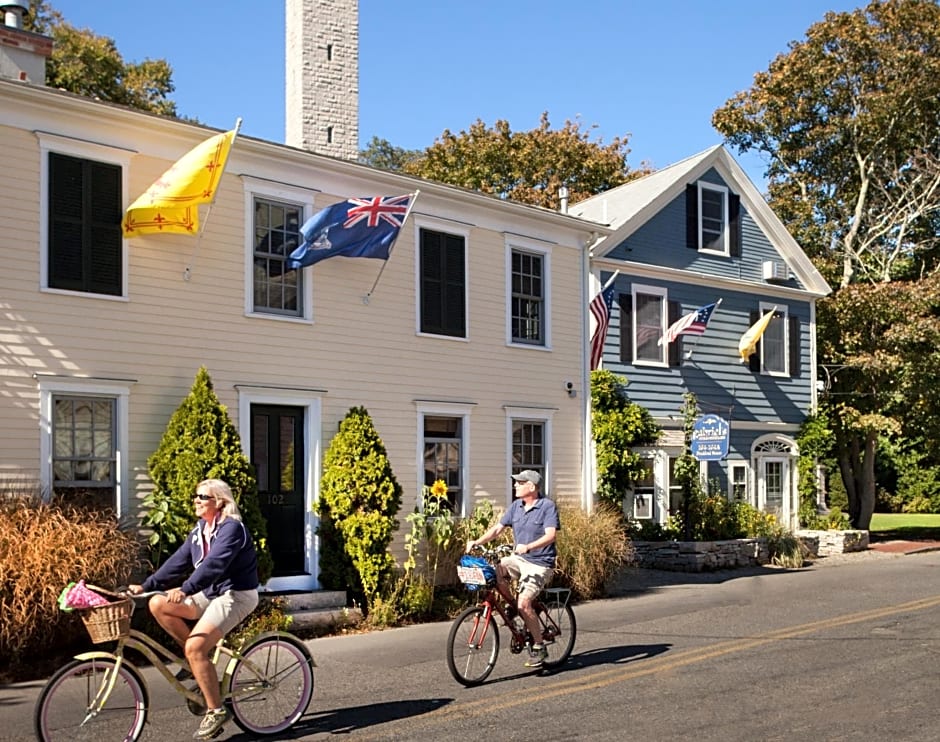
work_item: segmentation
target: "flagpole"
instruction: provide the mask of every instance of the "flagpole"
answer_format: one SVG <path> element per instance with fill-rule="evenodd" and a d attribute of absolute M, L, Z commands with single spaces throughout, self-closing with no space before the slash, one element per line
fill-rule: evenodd
<path fill-rule="evenodd" d="M 363 296 L 362 300 L 363 304 L 368 305 L 372 294 L 376 288 L 379 281 L 391 256 L 391 253 L 404 226 L 411 212 L 421 190 L 416 189 L 413 193 L 402 221 L 402 225 L 399 229 L 398 233 L 395 235 L 395 239 L 389 248 L 389 256 L 384 262 L 371 289 Z"/>
<path fill-rule="evenodd" d="M 692 345 L 684 354 L 684 360 L 690 360 L 699 340 L 702 335 L 695 335 L 695 341 Z M 722 298 L 719 298 L 716 302 L 708 321 L 710 322 L 712 317 L 722 302 Z"/>
<path fill-rule="evenodd" d="M 216 198 L 218 189 L 213 189 L 212 199 L 209 203 L 206 213 L 205 218 L 201 223 L 199 232 L 197 236 L 197 241 L 193 252 L 188 264 L 184 269 L 183 276 L 184 281 L 189 281 L 191 277 L 192 267 L 199 249 L 203 232 L 211 214 L 212 206 Z M 235 124 L 232 140 L 229 149 L 229 155 L 233 147 L 242 123 L 242 118 L 238 117 Z M 227 155 L 223 173 L 228 161 Z M 219 177 L 219 182 L 221 182 L 221 173 Z M 198 209 L 198 204 L 193 207 Z"/>
<path fill-rule="evenodd" d="M 601 288 L 601 292 L 605 291 L 606 289 L 610 287 L 620 273 L 620 271 L 618 268 L 608 280 Z"/>

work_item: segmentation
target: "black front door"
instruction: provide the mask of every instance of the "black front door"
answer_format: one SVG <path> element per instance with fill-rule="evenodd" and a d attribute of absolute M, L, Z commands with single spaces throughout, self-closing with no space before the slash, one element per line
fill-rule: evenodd
<path fill-rule="evenodd" d="M 268 545 L 274 561 L 273 577 L 306 574 L 304 554 L 304 536 L 306 516 L 304 505 L 304 409 L 300 407 L 264 405 L 251 405 L 251 420 L 252 461 L 257 475 L 260 506 L 267 523 Z"/>

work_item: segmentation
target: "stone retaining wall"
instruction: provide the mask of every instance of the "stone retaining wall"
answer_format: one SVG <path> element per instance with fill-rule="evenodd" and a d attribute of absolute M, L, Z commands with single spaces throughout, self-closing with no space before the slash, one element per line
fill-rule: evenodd
<path fill-rule="evenodd" d="M 869 548 L 869 532 L 865 530 L 799 530 L 794 533 L 800 540 L 803 545 L 805 553 L 810 557 L 824 557 L 828 555 L 864 551 Z"/>
<path fill-rule="evenodd" d="M 695 572 L 709 571 L 767 564 L 769 560 L 769 553 L 766 541 L 762 539 L 736 539 L 704 542 L 633 542 L 636 562 L 641 567 L 672 571 Z"/>

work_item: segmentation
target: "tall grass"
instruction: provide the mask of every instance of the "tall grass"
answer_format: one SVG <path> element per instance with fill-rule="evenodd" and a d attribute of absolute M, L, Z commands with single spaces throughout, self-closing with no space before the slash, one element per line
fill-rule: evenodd
<path fill-rule="evenodd" d="M 81 579 L 105 587 L 127 582 L 138 562 L 139 546 L 134 538 L 120 530 L 115 519 L 106 513 L 66 506 L 42 504 L 32 492 L 17 496 L 5 491 L 0 497 L 0 665 L 15 670 L 29 664 L 36 654 L 48 654 L 66 646 L 84 634 L 83 624 L 76 615 L 62 613 L 57 607 L 57 598 L 67 583 Z"/>
<path fill-rule="evenodd" d="M 584 599 L 603 597 L 605 585 L 623 566 L 633 561 L 633 548 L 628 538 L 621 513 L 611 508 L 602 506 L 590 514 L 576 507 L 559 506 L 559 514 L 562 527 L 557 536 L 558 555 L 554 585 L 566 585 L 571 588 L 576 598 Z"/>

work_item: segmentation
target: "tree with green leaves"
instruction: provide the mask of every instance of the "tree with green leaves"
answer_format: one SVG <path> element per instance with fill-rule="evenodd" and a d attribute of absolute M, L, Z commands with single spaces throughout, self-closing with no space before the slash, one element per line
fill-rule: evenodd
<path fill-rule="evenodd" d="M 609 144 L 590 140 L 590 132 L 583 130 L 579 121 L 566 121 L 562 128 L 553 130 L 546 111 L 538 127 L 529 131 L 514 132 L 507 121 L 498 119 L 491 128 L 480 119 L 457 135 L 446 129 L 431 146 L 416 155 L 402 150 L 392 152 L 401 172 L 498 196 L 505 199 L 556 209 L 559 205 L 559 188 L 565 186 L 573 203 L 648 173 L 649 168 L 631 172 L 627 165 L 628 136 L 616 137 Z"/>
<path fill-rule="evenodd" d="M 756 151 L 767 157 L 771 204 L 800 243 L 812 254 L 830 281 L 844 287 L 856 281 L 882 282 L 898 277 L 912 278 L 937 267 L 940 200 L 940 6 L 933 0 L 876 0 L 852 12 L 830 13 L 808 29 L 805 40 L 791 43 L 788 53 L 779 55 L 765 72 L 756 74 L 751 89 L 738 93 L 713 114 L 712 124 L 739 152 Z"/>
<path fill-rule="evenodd" d="M 592 437 L 594 441 L 597 476 L 597 494 L 601 501 L 607 503 L 622 512 L 623 500 L 631 486 L 643 473 L 641 457 L 632 448 L 652 445 L 657 441 L 661 432 L 648 410 L 631 401 L 626 393 L 627 379 L 606 370 L 591 371 Z"/>
<path fill-rule="evenodd" d="M 143 525 L 152 530 L 150 541 L 153 566 L 161 564 L 184 540 L 194 525 L 193 496 L 199 482 L 211 478 L 221 479 L 229 484 L 246 526 L 254 539 L 258 561 L 259 580 L 264 584 L 271 575 L 273 563 L 267 544 L 266 525 L 258 503 L 257 483 L 253 469 L 243 451 L 237 430 L 215 393 L 207 368 L 201 367 L 197 373 L 191 390 L 171 417 L 157 450 L 148 458 L 149 473 L 155 487 L 145 502 L 147 510 Z"/>
<path fill-rule="evenodd" d="M 404 171 L 406 165 L 418 158 L 421 154 L 421 150 L 408 150 L 391 144 L 388 140 L 374 136 L 365 148 L 359 152 L 359 162 L 374 168 L 396 172 Z"/>
<path fill-rule="evenodd" d="M 354 598 L 364 599 L 367 609 L 372 605 L 396 563 L 388 549 L 400 524 L 396 518 L 402 504 L 402 489 L 394 475 L 384 444 L 378 434 L 366 409 L 361 406 L 350 409 L 324 455 L 323 468 L 319 497 L 314 509 L 321 520 L 317 530 L 320 541 L 320 581 L 326 589 L 348 589 Z"/>
<path fill-rule="evenodd" d="M 940 345 L 940 273 L 918 281 L 871 284 L 852 284 L 820 303 L 818 333 L 820 354 L 827 359 L 826 376 L 830 425 L 835 436 L 838 462 L 849 503 L 849 517 L 854 527 L 868 529 L 875 504 L 876 476 L 875 460 L 880 436 L 922 441 L 940 440 L 940 355 L 936 350 Z M 925 465 L 940 463 L 938 456 L 932 449 Z"/>
<path fill-rule="evenodd" d="M 167 61 L 162 59 L 131 63 L 125 62 L 112 39 L 96 34 L 89 29 L 79 29 L 66 22 L 61 13 L 44 0 L 30 0 L 24 29 L 51 37 L 54 41 L 52 55 L 46 66 L 46 82 L 48 86 L 166 116 L 176 116 L 176 104 L 167 97 L 173 92 L 172 69 Z"/>

